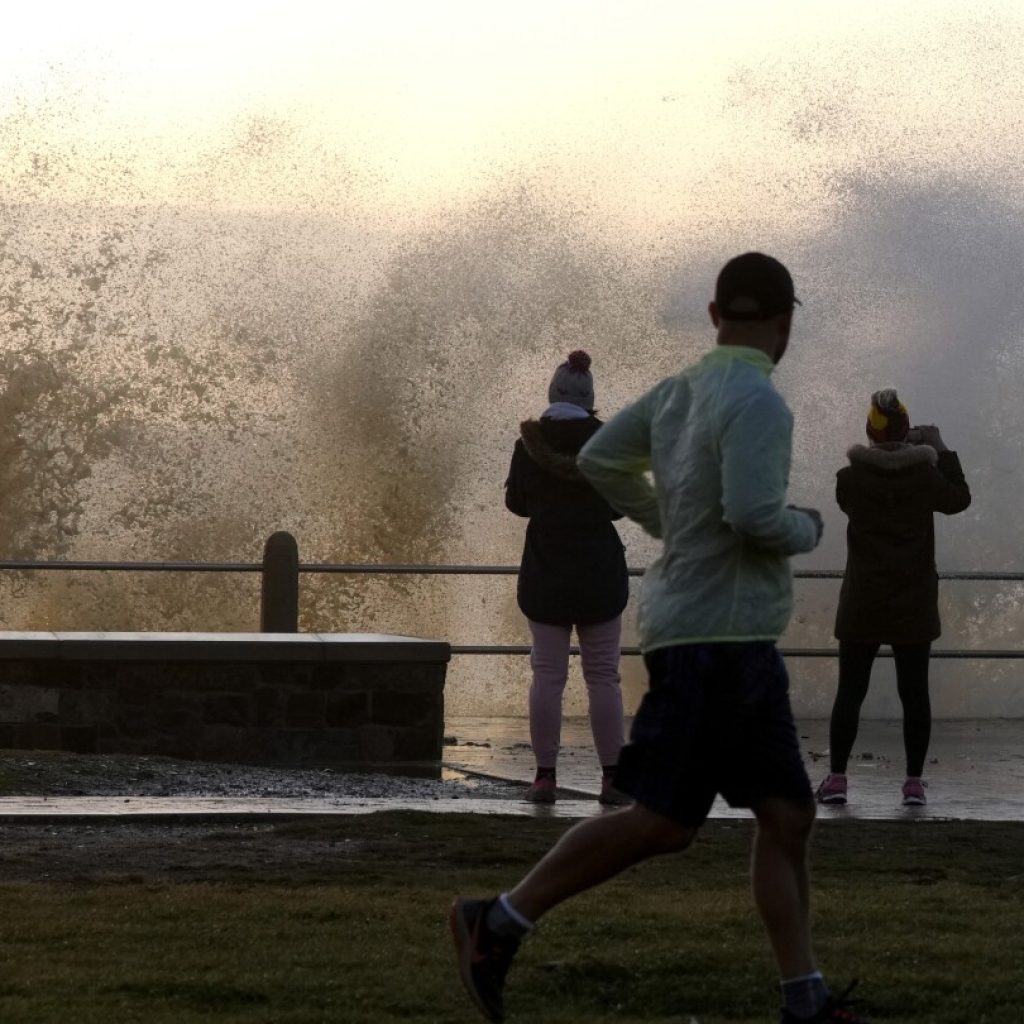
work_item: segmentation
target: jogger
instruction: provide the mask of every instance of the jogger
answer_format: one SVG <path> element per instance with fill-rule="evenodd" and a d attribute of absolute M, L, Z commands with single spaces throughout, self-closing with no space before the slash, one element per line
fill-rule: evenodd
<path fill-rule="evenodd" d="M 663 382 L 616 416 L 591 439 L 577 458 L 581 470 L 610 504 L 664 542 L 664 552 L 645 575 L 641 592 L 640 637 L 650 682 L 616 772 L 615 785 L 636 800 L 632 807 L 576 824 L 514 888 L 487 900 L 457 898 L 450 912 L 461 978 L 471 998 L 489 1020 L 503 1021 L 505 977 L 521 941 L 541 916 L 575 895 L 650 857 L 686 849 L 720 792 L 732 806 L 750 807 L 758 823 L 752 858 L 753 894 L 781 975 L 782 1024 L 858 1024 L 846 995 L 832 996 L 816 964 L 810 937 L 807 842 L 816 811 L 788 701 L 788 679 L 775 643 L 788 622 L 792 605 L 789 556 L 815 548 L 823 527 L 818 513 L 786 505 L 793 417 L 768 378 L 787 348 L 795 299 L 791 275 L 776 259 L 750 252 L 727 263 L 719 276 L 709 314 L 718 332 L 717 347 L 700 362 Z"/>

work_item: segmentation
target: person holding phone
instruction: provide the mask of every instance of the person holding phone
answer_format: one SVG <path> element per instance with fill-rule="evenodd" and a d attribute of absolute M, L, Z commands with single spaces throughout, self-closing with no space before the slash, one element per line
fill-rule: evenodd
<path fill-rule="evenodd" d="M 830 772 L 816 791 L 820 804 L 845 804 L 848 797 L 847 765 L 859 727 L 860 709 L 868 690 L 873 663 L 882 644 L 892 645 L 903 717 L 906 775 L 902 790 L 903 805 L 925 805 L 923 770 L 931 734 L 929 668 L 931 643 L 940 636 L 933 513 L 955 514 L 969 507 L 971 496 L 957 454 L 947 448 L 937 425 L 910 427 L 908 412 L 893 388 L 873 393 L 866 423 L 869 445 L 854 445 L 848 452 L 849 465 L 838 471 L 836 495 L 839 506 L 848 518 L 848 556 L 837 609 L 835 635 L 839 641 L 839 682 L 830 722 Z"/>

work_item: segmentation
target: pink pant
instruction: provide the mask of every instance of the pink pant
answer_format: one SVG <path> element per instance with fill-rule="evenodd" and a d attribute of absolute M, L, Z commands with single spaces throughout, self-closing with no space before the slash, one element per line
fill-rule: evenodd
<path fill-rule="evenodd" d="M 589 714 L 594 742 L 601 764 L 607 766 L 617 764 L 624 734 L 623 707 L 619 672 L 621 615 L 606 622 L 576 627 L 581 655 L 582 670 L 588 693 Z M 531 654 L 532 684 L 529 693 L 529 708 L 531 739 L 537 766 L 555 767 L 559 750 L 562 715 L 562 698 L 568 675 L 571 627 L 542 624 L 528 620 L 533 642 Z"/>

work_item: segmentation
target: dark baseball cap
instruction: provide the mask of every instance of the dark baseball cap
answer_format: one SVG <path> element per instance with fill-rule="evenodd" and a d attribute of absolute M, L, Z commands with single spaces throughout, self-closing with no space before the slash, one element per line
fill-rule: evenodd
<path fill-rule="evenodd" d="M 795 295 L 792 278 L 786 267 L 774 258 L 758 252 L 749 252 L 729 260 L 720 271 L 715 287 L 715 303 L 722 319 L 733 321 L 753 321 L 766 320 L 792 310 L 794 305 L 801 305 Z"/>

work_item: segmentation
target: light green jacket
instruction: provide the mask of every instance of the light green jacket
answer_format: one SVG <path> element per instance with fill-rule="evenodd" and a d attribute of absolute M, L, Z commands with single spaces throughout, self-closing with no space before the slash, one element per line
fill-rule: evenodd
<path fill-rule="evenodd" d="M 774 363 L 758 349 L 719 345 L 695 365 L 661 383 L 609 421 L 589 440 L 578 456 L 578 468 L 611 505 L 665 543 L 662 555 L 644 574 L 639 605 L 640 644 L 644 652 L 676 644 L 777 639 L 787 625 L 792 607 L 792 587 L 788 556 L 814 549 L 819 536 L 811 516 L 785 505 L 791 454 L 792 414 L 769 379 Z"/>

